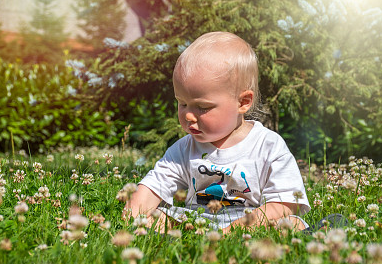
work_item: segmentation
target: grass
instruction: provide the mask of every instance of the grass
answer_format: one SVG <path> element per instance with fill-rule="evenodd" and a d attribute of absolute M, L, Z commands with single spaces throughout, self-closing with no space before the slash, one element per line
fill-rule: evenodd
<path fill-rule="evenodd" d="M 180 232 L 165 236 L 156 233 L 152 230 L 147 230 L 147 235 L 134 235 L 138 227 L 134 225 L 134 219 L 122 220 L 121 215 L 125 203 L 116 199 L 119 192 L 127 183 L 138 183 L 141 178 L 153 166 L 153 162 L 141 160 L 139 151 L 128 150 L 122 153 L 115 149 L 101 150 L 93 148 L 76 150 L 61 150 L 48 156 L 27 156 L 24 152 L 12 157 L 0 154 L 0 193 L 3 193 L 0 209 L 0 263 L 135 263 L 198 263 L 202 262 L 233 263 L 382 263 L 381 213 L 382 193 L 382 169 L 367 159 L 351 159 L 348 164 L 329 164 L 325 171 L 312 164 L 308 165 L 300 161 L 301 171 L 305 180 L 307 194 L 313 210 L 302 217 L 309 223 L 314 223 L 326 215 L 333 213 L 341 213 L 349 219 L 349 225 L 345 228 L 318 232 L 310 235 L 285 229 L 260 227 L 254 231 L 244 228 L 238 228 L 226 236 L 207 230 L 204 235 L 195 234 L 195 229 L 189 231 L 190 224 L 196 226 L 195 217 L 191 217 L 179 227 Z M 84 224 L 77 228 L 77 239 L 65 237 L 70 211 L 72 216 L 75 210 L 80 210 Z M 126 246 L 117 246 L 115 241 L 120 235 L 122 229 L 135 238 Z M 16 207 L 22 200 L 29 208 Z M 136 259 L 132 257 L 138 250 L 143 254 Z M 113 154 L 112 158 L 105 156 L 104 153 Z"/>

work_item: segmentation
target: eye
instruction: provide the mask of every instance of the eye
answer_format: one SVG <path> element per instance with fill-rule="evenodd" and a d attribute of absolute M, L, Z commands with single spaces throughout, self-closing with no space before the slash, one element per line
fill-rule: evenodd
<path fill-rule="evenodd" d="M 199 106 L 198 109 L 200 112 L 204 113 L 209 111 L 213 108 L 211 107 L 203 107 Z"/>

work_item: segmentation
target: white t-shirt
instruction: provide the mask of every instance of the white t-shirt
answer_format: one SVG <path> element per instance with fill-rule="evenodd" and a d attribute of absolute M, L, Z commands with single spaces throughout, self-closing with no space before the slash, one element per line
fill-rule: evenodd
<path fill-rule="evenodd" d="M 239 143 L 229 148 L 223 149 L 216 148 L 212 143 L 199 143 L 190 135 L 185 136 L 172 145 L 165 154 L 148 173 L 140 183 L 148 187 L 168 204 L 173 204 L 173 197 L 178 189 L 188 189 L 186 205 L 206 205 L 211 199 L 221 200 L 225 206 L 236 205 L 258 207 L 269 202 L 276 202 L 297 203 L 293 194 L 296 190 L 302 192 L 303 197 L 298 200 L 301 215 L 311 210 L 306 194 L 302 178 L 295 159 L 289 150 L 284 140 L 276 133 L 264 127 L 259 121 L 245 121 L 253 123 L 253 127 L 247 136 Z"/>

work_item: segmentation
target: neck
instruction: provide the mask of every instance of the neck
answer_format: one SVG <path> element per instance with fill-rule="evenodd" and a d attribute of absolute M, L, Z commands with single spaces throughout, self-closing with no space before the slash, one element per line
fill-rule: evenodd
<path fill-rule="evenodd" d="M 242 120 L 242 121 L 230 134 L 223 138 L 215 142 L 210 142 L 217 148 L 222 149 L 229 148 L 237 144 L 243 140 L 249 133 L 253 126 L 252 124 L 247 122 L 243 119 Z"/>

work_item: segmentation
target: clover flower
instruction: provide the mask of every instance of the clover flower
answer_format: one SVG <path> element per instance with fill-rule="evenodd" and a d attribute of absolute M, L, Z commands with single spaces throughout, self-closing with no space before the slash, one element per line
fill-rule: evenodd
<path fill-rule="evenodd" d="M 23 214 L 27 212 L 29 208 L 27 204 L 24 202 L 20 202 L 14 207 L 16 214 Z"/>
<path fill-rule="evenodd" d="M 283 254 L 283 250 L 282 246 L 275 243 L 272 240 L 268 239 L 262 239 L 264 240 L 260 240 L 254 241 L 248 244 L 248 248 L 250 253 L 251 258 L 257 260 L 275 260 L 281 258 Z"/>
<path fill-rule="evenodd" d="M 382 261 L 382 245 L 380 244 L 370 243 L 372 244 L 368 244 L 366 248 L 367 248 L 367 252 L 369 257 L 375 262 L 372 263 L 381 263 Z"/>
<path fill-rule="evenodd" d="M 15 182 L 19 183 L 23 181 L 26 175 L 24 171 L 22 170 L 17 170 L 14 174 L 13 179 L 14 177 L 14 182 Z"/>
<path fill-rule="evenodd" d="M 313 241 L 310 242 L 306 244 L 306 249 L 308 253 L 315 255 L 321 254 L 326 248 L 325 249 L 325 245 L 319 242 Z"/>
<path fill-rule="evenodd" d="M 32 165 L 35 170 L 33 171 L 36 172 L 37 172 L 42 169 L 42 164 L 37 162 L 34 162 L 33 165 Z"/>
<path fill-rule="evenodd" d="M 369 204 L 367 207 L 367 212 L 374 213 L 378 213 L 379 209 L 379 206 L 376 204 Z"/>
<path fill-rule="evenodd" d="M 80 154 L 76 154 L 75 157 L 76 160 L 83 161 L 84 159 L 84 155 Z"/>
<path fill-rule="evenodd" d="M 94 180 L 93 174 L 83 174 L 82 177 L 82 183 L 83 185 L 87 185 L 91 184 Z"/>
<path fill-rule="evenodd" d="M 291 241 L 291 242 L 293 245 L 297 245 L 302 243 L 301 239 L 296 238 L 292 238 Z"/>
<path fill-rule="evenodd" d="M 182 234 L 181 230 L 177 229 L 171 229 L 168 233 L 169 235 L 175 238 L 181 238 Z"/>
<path fill-rule="evenodd" d="M 199 218 L 201 217 L 195 219 L 195 224 L 198 226 L 204 226 L 206 224 L 206 220 L 203 218 Z"/>
<path fill-rule="evenodd" d="M 112 163 L 113 155 L 111 154 L 106 153 L 104 154 L 103 155 L 104 160 L 105 158 L 105 162 L 106 164 L 110 164 Z"/>
<path fill-rule="evenodd" d="M 358 227 L 363 227 L 361 228 L 366 227 L 366 221 L 363 219 L 358 219 L 354 221 L 354 224 Z"/>
<path fill-rule="evenodd" d="M 123 230 L 121 230 L 116 233 L 112 239 L 112 244 L 119 247 L 126 247 L 134 240 L 134 236 L 127 232 Z"/>
<path fill-rule="evenodd" d="M 187 192 L 184 190 L 179 190 L 175 193 L 174 198 L 175 199 L 178 201 L 183 202 L 185 201 L 187 196 Z"/>
<path fill-rule="evenodd" d="M 222 205 L 220 201 L 216 200 L 211 200 L 207 205 L 207 207 L 212 214 L 216 214 L 222 207 Z"/>
<path fill-rule="evenodd" d="M 39 250 L 45 250 L 49 247 L 45 244 L 41 244 L 39 245 L 34 249 Z"/>
<path fill-rule="evenodd" d="M 78 230 L 82 229 L 88 225 L 88 219 L 85 217 L 79 214 L 73 214 L 75 215 L 70 215 L 68 221 L 70 225 L 69 228 L 71 230 Z"/>
<path fill-rule="evenodd" d="M 302 199 L 304 195 L 303 194 L 301 191 L 295 191 L 294 190 L 293 195 L 297 202 L 299 199 Z"/>
<path fill-rule="evenodd" d="M 54 156 L 50 154 L 48 156 L 47 154 L 47 159 L 45 159 L 49 162 L 53 162 L 54 160 Z"/>
<path fill-rule="evenodd" d="M 111 225 L 110 221 L 106 221 L 104 222 L 99 224 L 99 228 L 103 230 L 110 229 Z"/>
<path fill-rule="evenodd" d="M 219 232 L 215 231 L 211 231 L 206 234 L 207 238 L 210 242 L 216 242 L 220 240 L 221 238 L 221 234 Z"/>
<path fill-rule="evenodd" d="M 148 220 L 146 216 L 144 215 L 140 215 L 134 219 L 133 225 L 139 227 L 144 227 L 148 224 Z"/>
<path fill-rule="evenodd" d="M 357 199 L 357 201 L 361 203 L 365 201 L 366 199 L 366 197 L 364 196 L 359 196 Z"/>
<path fill-rule="evenodd" d="M 343 229 L 339 228 L 334 228 L 336 229 L 331 229 L 327 234 L 325 239 L 325 243 L 328 245 L 333 246 L 337 248 L 342 248 L 345 246 L 345 242 L 347 237 L 346 233 Z"/>
<path fill-rule="evenodd" d="M 135 264 L 137 259 L 142 259 L 144 255 L 143 254 L 139 249 L 140 248 L 133 247 L 135 248 L 127 248 L 123 250 L 121 254 L 121 258 L 124 260 L 129 260 L 129 263 L 134 264 Z"/>
<path fill-rule="evenodd" d="M 278 228 L 284 230 L 291 230 L 293 228 L 293 224 L 291 220 L 287 218 L 282 218 L 278 221 L 277 226 Z"/>
<path fill-rule="evenodd" d="M 0 241 L 0 249 L 6 251 L 11 251 L 12 249 L 12 242 L 7 238 L 6 238 Z"/>

